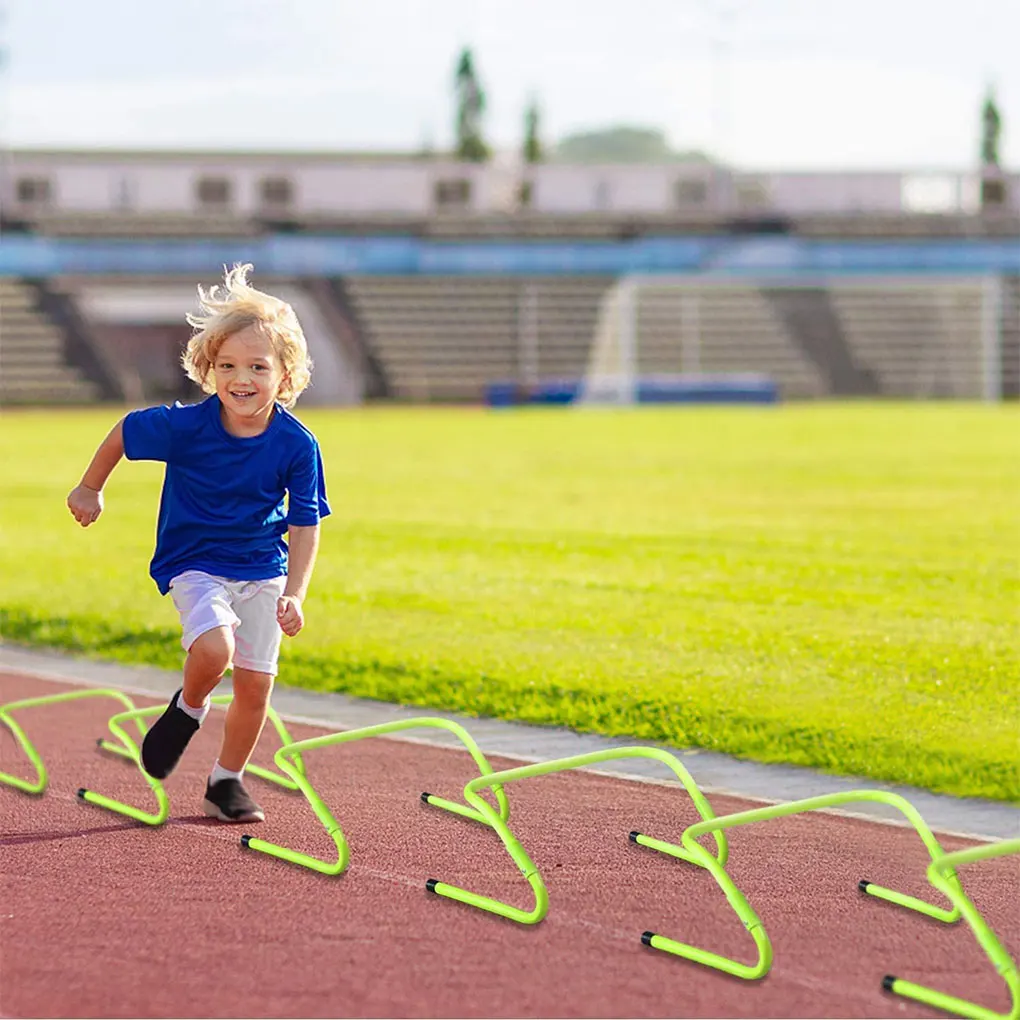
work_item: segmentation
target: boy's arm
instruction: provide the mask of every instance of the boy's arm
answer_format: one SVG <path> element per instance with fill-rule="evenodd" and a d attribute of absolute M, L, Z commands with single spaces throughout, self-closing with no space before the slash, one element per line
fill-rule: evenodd
<path fill-rule="evenodd" d="M 287 636 L 294 636 L 302 629 L 304 621 L 302 604 L 309 586 L 318 550 L 320 527 L 318 524 L 310 526 L 290 526 L 288 530 L 288 574 L 284 593 L 278 601 L 277 619 L 281 628 Z"/>
<path fill-rule="evenodd" d="M 85 528 L 99 518 L 103 508 L 102 490 L 109 476 L 124 455 L 123 426 L 123 418 L 113 428 L 100 445 L 77 486 L 73 489 L 67 498 L 67 505 L 75 519 Z"/>

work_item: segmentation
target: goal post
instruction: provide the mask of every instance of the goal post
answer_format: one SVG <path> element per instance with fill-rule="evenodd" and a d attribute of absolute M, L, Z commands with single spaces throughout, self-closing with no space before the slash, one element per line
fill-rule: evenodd
<path fill-rule="evenodd" d="M 588 364 L 579 393 L 578 404 L 632 404 L 637 402 L 637 366 L 635 296 L 635 278 L 625 277 L 610 286 L 601 297 Z"/>
<path fill-rule="evenodd" d="M 1002 278 L 995 276 L 890 275 L 732 276 L 630 274 L 616 279 L 602 294 L 586 366 L 578 388 L 578 405 L 626 405 L 642 402 L 644 393 L 675 394 L 678 401 L 699 388 L 737 394 L 770 384 L 784 397 L 869 396 L 997 401 L 1003 398 L 1004 335 L 1008 329 Z"/>
<path fill-rule="evenodd" d="M 618 278 L 602 295 L 587 367 L 580 384 L 577 404 L 628 404 L 642 402 L 642 392 L 653 391 L 667 399 L 670 389 L 690 395 L 697 391 L 724 394 L 727 389 L 746 396 L 757 388 L 767 395 L 768 381 L 762 374 L 746 368 L 728 369 L 704 365 L 702 353 L 702 309 L 705 287 L 727 286 L 724 281 L 707 282 L 704 276 L 631 274 Z"/>

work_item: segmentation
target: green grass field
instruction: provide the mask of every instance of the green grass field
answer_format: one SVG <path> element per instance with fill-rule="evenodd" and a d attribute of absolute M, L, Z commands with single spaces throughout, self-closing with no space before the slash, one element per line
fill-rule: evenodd
<path fill-rule="evenodd" d="M 811 405 L 780 408 L 497 412 L 425 409 L 301 413 L 322 442 L 334 515 L 327 520 L 303 634 L 284 645 L 282 683 L 718 750 L 764 761 L 785 761 L 962 794 L 1020 801 L 1020 421 L 1014 408 L 966 405 Z M 147 576 L 162 467 L 123 462 L 107 487 L 106 514 L 83 532 L 65 509 L 64 498 L 119 412 L 107 411 L 5 413 L 0 420 L 2 625 L 9 640 L 176 668 L 182 660 L 176 614 Z"/>

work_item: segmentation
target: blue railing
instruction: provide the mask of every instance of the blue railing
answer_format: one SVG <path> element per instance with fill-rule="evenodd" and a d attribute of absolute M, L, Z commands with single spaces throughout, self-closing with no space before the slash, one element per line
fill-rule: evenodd
<path fill-rule="evenodd" d="M 998 240 L 830 241 L 790 238 L 735 237 L 717 238 L 644 238 L 618 242 L 596 241 L 437 241 L 403 237 L 343 237 L 286 235 L 236 239 L 77 239 L 9 235 L 0 239 L 0 276 L 25 276 L 129 274 L 181 274 L 202 278 L 217 275 L 223 265 L 251 261 L 261 275 L 425 274 L 444 275 L 603 275 L 704 272 L 716 275 L 795 275 L 883 273 L 1020 274 L 1020 238 Z"/>

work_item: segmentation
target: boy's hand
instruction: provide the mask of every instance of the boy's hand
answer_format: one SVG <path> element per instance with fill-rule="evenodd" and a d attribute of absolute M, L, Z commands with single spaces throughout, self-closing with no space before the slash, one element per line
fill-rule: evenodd
<path fill-rule="evenodd" d="M 79 483 L 71 492 L 67 498 L 67 505 L 74 517 L 82 527 L 87 527 L 98 519 L 102 512 L 104 503 L 102 493 Z"/>
<path fill-rule="evenodd" d="M 278 599 L 277 614 L 277 619 L 283 633 L 292 638 L 303 628 L 304 622 L 301 600 L 297 597 L 292 595 L 284 595 Z"/>

